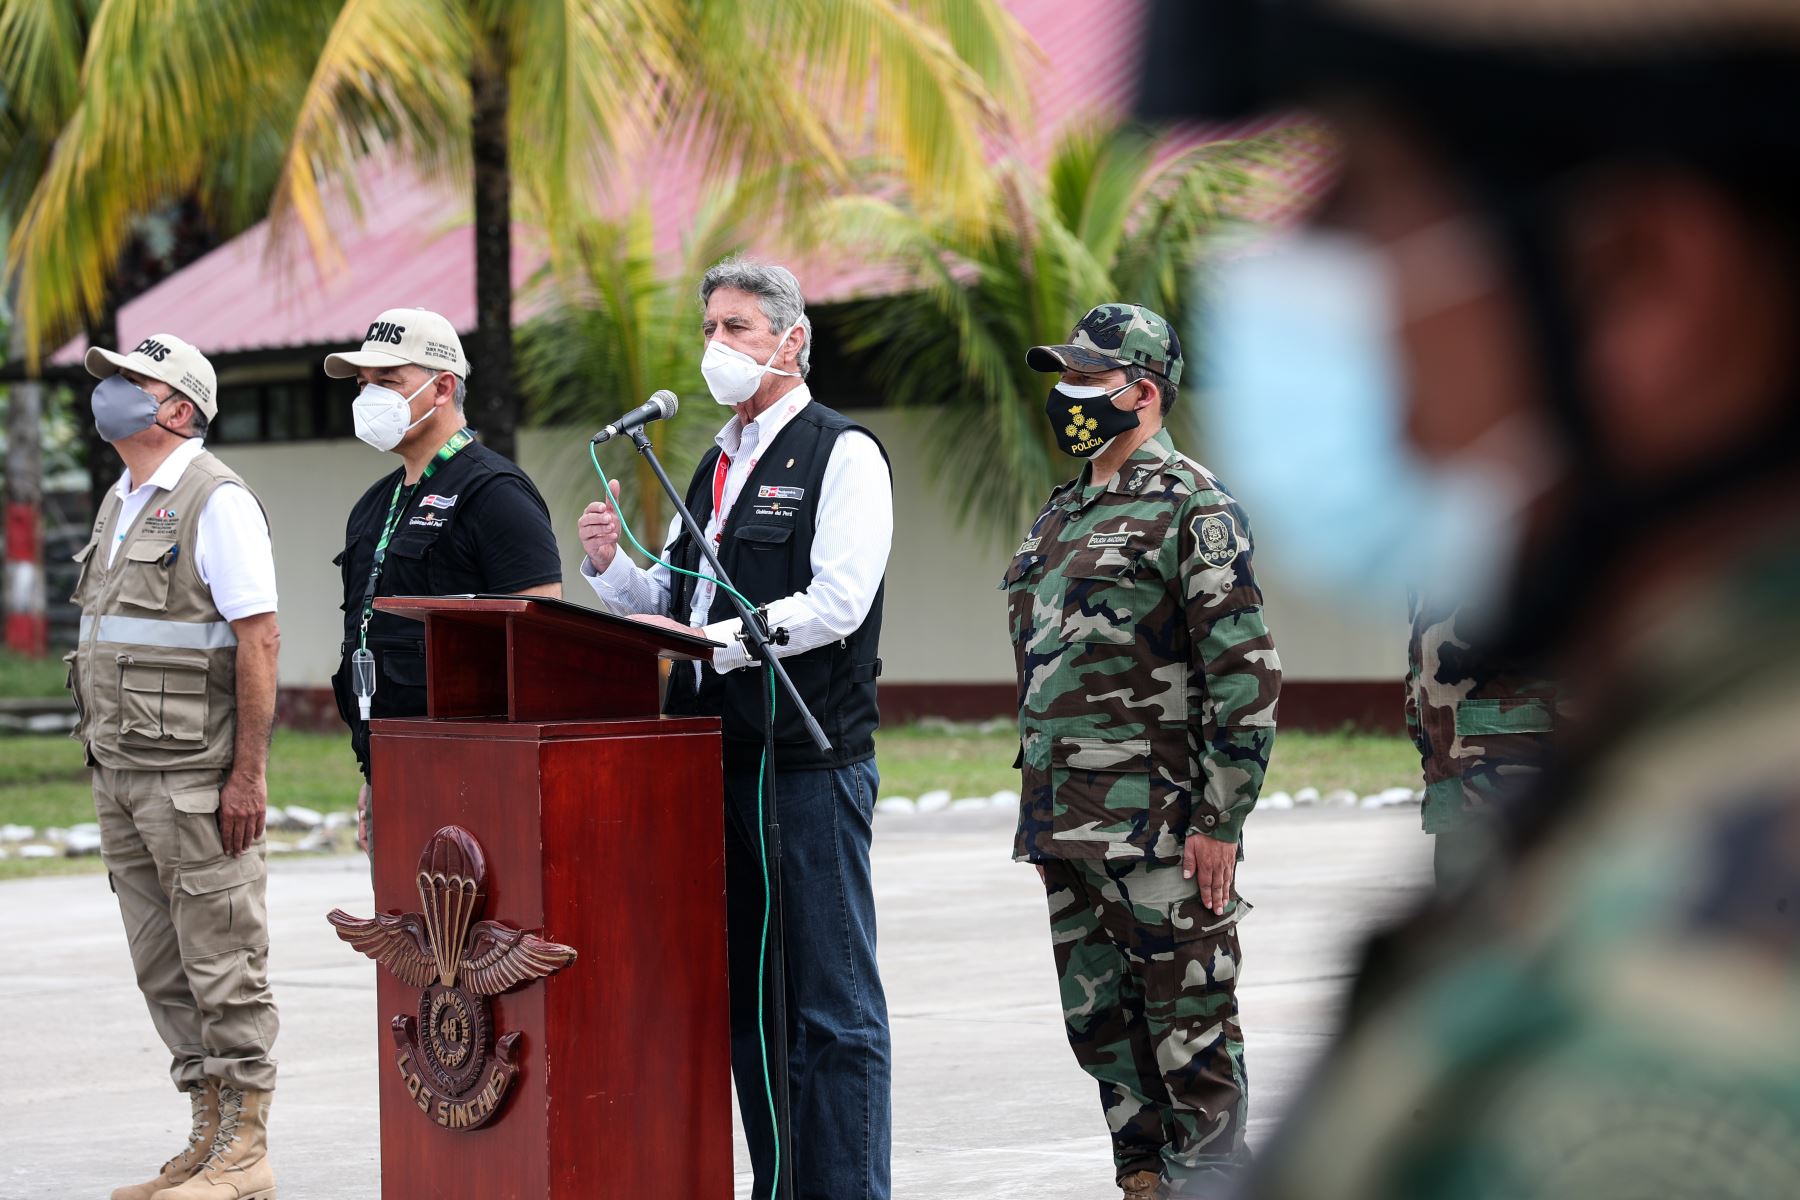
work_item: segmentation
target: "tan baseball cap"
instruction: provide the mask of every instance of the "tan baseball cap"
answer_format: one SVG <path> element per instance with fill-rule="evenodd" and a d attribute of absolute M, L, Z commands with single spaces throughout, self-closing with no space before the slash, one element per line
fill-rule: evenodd
<path fill-rule="evenodd" d="M 145 338 L 128 354 L 92 346 L 85 356 L 85 367 L 92 376 L 103 379 L 116 374 L 123 369 L 164 382 L 190 400 L 209 422 L 217 416 L 216 374 L 209 360 L 187 341 L 169 334 L 158 333 Z"/>
<path fill-rule="evenodd" d="M 359 368 L 407 365 L 418 365 L 432 370 L 449 371 L 466 380 L 470 370 L 458 334 L 449 320 L 439 314 L 422 308 L 392 308 L 381 313 L 369 327 L 360 351 L 328 355 L 324 363 L 325 374 L 334 378 L 353 377 Z"/>

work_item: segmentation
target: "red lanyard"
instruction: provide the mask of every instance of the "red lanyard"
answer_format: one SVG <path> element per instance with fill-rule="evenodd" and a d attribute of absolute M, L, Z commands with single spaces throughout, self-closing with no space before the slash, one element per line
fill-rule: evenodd
<path fill-rule="evenodd" d="M 722 450 L 716 464 L 713 482 L 713 509 L 718 525 L 714 535 L 715 545 L 721 540 L 723 529 L 728 513 L 724 499 L 727 478 L 730 465 L 730 458 Z M 754 457 L 749 462 L 750 471 L 754 471 L 758 459 Z"/>
<path fill-rule="evenodd" d="M 724 523 L 724 494 L 730 463 L 729 456 L 721 451 L 716 466 L 713 483 L 713 511 L 717 518 L 721 531 Z"/>

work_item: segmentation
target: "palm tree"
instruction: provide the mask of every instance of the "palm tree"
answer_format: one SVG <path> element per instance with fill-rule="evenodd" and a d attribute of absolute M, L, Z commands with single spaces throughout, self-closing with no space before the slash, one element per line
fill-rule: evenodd
<path fill-rule="evenodd" d="M 1078 318 L 1095 303 L 1117 299 L 1147 304 L 1184 329 L 1191 272 L 1208 239 L 1255 209 L 1281 187 L 1264 170 L 1282 161 L 1285 136 L 1197 145 L 1172 155 L 1145 133 L 1119 126 L 1074 127 L 1061 138 L 1040 175 L 1014 162 L 1001 168 L 1009 220 L 970 230 L 876 193 L 842 197 L 823 206 L 822 237 L 898 266 L 916 282 L 916 290 L 846 306 L 838 323 L 847 350 L 864 363 L 891 402 L 935 407 L 933 469 L 958 499 L 959 518 L 987 530 L 1010 531 L 1029 518 L 1051 488 L 1069 476 L 1069 460 L 1057 451 L 1041 409 L 1050 383 L 1024 365 L 1025 348 L 1064 341 Z M 1194 405 L 1182 404 L 1171 414 L 1181 438 Z M 1197 347 L 1185 346 L 1188 369 L 1194 371 Z"/>
<path fill-rule="evenodd" d="M 788 166 L 789 203 L 847 178 L 850 158 L 865 151 L 895 162 L 924 208 L 964 225 L 986 213 L 990 187 L 982 139 L 1023 107 L 1022 33 L 996 0 L 346 0 L 259 0 L 255 4 L 191 0 L 0 0 L 8 110 L 43 77 L 57 83 L 26 108 L 42 131 L 54 130 L 22 203 L 9 254 L 28 348 L 37 353 L 105 309 L 112 272 L 134 216 L 174 197 L 198 194 L 220 226 L 232 230 L 266 210 L 304 232 L 322 264 L 335 255 L 325 195 L 333 182 L 355 195 L 356 175 L 372 152 L 395 154 L 445 179 L 474 178 L 478 312 L 470 414 L 498 448 L 510 453 L 517 408 L 511 376 L 510 223 L 520 219 L 546 231 L 555 262 L 566 267 L 579 234 L 637 151 L 677 132 L 700 147 L 711 176 Z"/>
<path fill-rule="evenodd" d="M 592 221 L 570 243 L 575 267 L 545 276 L 541 283 L 556 290 L 556 303 L 549 312 L 526 323 L 519 331 L 521 389 L 528 401 L 527 419 L 537 425 L 593 427 L 665 387 L 677 393 L 682 405 L 675 418 L 646 426 L 647 435 L 678 486 L 704 451 L 721 418 L 699 374 L 697 281 L 710 265 L 746 246 L 745 218 L 764 209 L 757 185 L 733 182 L 708 195 L 673 261 L 656 252 L 656 224 L 648 202 L 640 203 L 623 222 Z M 658 553 L 671 511 L 648 463 L 627 445 L 615 443 L 598 451 L 610 477 L 620 481 L 624 514 L 648 550 Z M 573 469 L 591 475 L 585 457 Z M 597 496 L 598 481 L 583 494 Z"/>

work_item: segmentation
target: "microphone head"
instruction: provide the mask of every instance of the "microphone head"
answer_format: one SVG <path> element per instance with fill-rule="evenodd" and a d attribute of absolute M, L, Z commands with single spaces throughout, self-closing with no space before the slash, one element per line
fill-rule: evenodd
<path fill-rule="evenodd" d="M 654 393 L 650 399 L 650 403 L 657 405 L 661 411 L 662 419 L 672 418 L 678 410 L 678 398 L 674 392 L 663 388 Z"/>

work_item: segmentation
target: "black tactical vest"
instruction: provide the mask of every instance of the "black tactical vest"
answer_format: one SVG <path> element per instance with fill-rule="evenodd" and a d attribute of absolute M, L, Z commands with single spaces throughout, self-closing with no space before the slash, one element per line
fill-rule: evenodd
<path fill-rule="evenodd" d="M 454 524 L 479 507 L 480 491 L 508 475 L 531 482 L 514 462 L 474 441 L 441 466 L 421 486 L 415 487 L 385 556 L 376 596 L 476 594 L 489 590 L 479 573 L 459 568 L 438 548 Z M 339 711 L 352 733 L 353 750 L 366 765 L 368 729 L 359 714 L 350 679 L 349 654 L 357 645 L 368 575 L 397 481 L 403 478 L 404 467 L 372 485 L 356 503 L 347 522 L 347 546 L 333 561 L 340 568 L 344 599 L 344 637 L 333 688 Z M 423 716 L 427 712 L 423 622 L 377 611 L 370 622 L 367 642 L 376 659 L 377 685 L 371 708 L 372 719 Z"/>
<path fill-rule="evenodd" d="M 806 589 L 813 580 L 811 557 L 820 492 L 830 454 L 837 438 L 850 429 L 878 439 L 840 414 L 813 401 L 801 409 L 764 450 L 726 518 L 717 555 L 739 592 L 760 606 Z M 876 682 L 881 670 L 878 650 L 885 586 L 883 582 L 862 625 L 847 638 L 798 655 L 782 655 L 780 660 L 833 746 L 828 754 L 818 752 L 785 690 L 778 687 L 775 703 L 776 766 L 782 770 L 834 768 L 872 757 L 878 718 Z M 722 676 L 703 664 L 698 686 L 689 663 L 674 664 L 664 710 L 673 715 L 716 715 L 722 718 L 726 766 L 755 769 L 763 746 L 763 669 L 750 665 Z M 712 484 L 720 451 L 716 446 L 697 466 L 685 502 L 703 527 L 712 514 Z M 697 581 L 677 573 L 673 578 L 670 613 L 680 620 L 687 620 Z M 699 547 L 684 531 L 672 546 L 669 561 L 676 567 L 697 571 L 702 561 Z M 707 621 L 727 620 L 736 614 L 729 597 L 716 592 Z"/>

